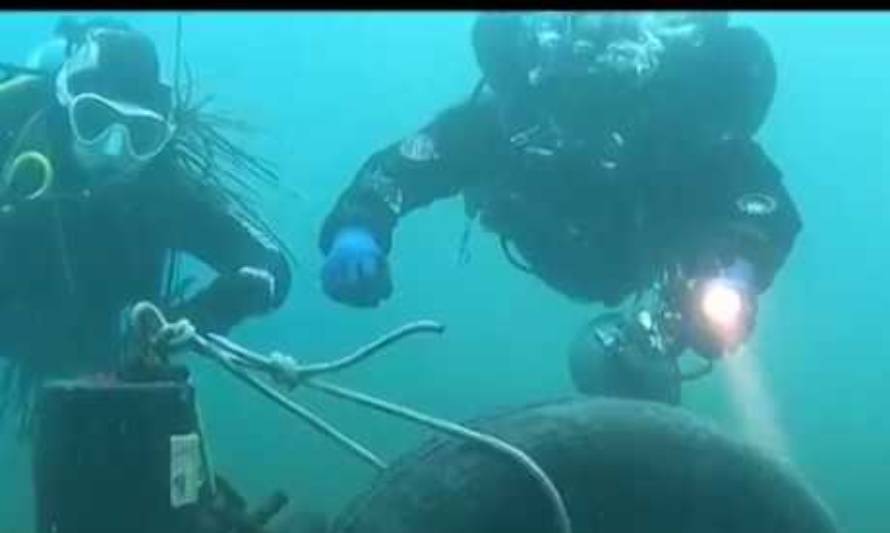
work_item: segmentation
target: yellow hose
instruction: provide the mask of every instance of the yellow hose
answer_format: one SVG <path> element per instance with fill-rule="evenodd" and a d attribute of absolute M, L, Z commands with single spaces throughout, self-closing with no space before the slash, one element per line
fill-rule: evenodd
<path fill-rule="evenodd" d="M 38 198 L 45 194 L 51 186 L 54 180 L 54 172 L 53 165 L 45 155 L 37 151 L 32 150 L 21 153 L 14 159 L 9 172 L 9 180 L 7 184 L 7 190 L 12 188 L 19 170 L 24 165 L 29 164 L 36 164 L 39 169 L 40 175 L 40 184 L 34 191 L 27 194 L 21 199 L 26 200 L 33 200 Z"/>

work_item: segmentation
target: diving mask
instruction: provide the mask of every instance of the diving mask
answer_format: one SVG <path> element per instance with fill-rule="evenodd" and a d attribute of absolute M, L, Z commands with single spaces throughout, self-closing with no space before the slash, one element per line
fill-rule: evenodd
<path fill-rule="evenodd" d="M 158 113 L 135 105 L 110 100 L 94 93 L 82 93 L 72 98 L 68 107 L 69 124 L 76 143 L 82 148 L 91 149 L 99 148 L 108 155 L 124 156 L 137 162 L 146 162 L 160 153 L 173 136 L 174 128 L 172 124 Z"/>

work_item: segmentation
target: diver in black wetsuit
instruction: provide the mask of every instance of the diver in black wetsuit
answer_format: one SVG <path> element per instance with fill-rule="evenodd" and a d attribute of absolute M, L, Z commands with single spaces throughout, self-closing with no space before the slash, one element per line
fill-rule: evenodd
<path fill-rule="evenodd" d="M 8 359 L 26 391 L 41 378 L 114 371 L 122 345 L 121 313 L 137 301 L 150 299 L 175 318 L 186 317 L 200 330 L 224 333 L 244 319 L 269 312 L 282 303 L 290 288 L 290 268 L 277 238 L 226 183 L 234 167 L 242 180 L 262 176 L 264 166 L 232 145 L 206 122 L 204 111 L 189 102 L 175 101 L 174 89 L 160 81 L 158 55 L 150 38 L 119 21 L 68 22 L 67 30 L 30 65 L 48 72 L 16 75 L 0 85 L 0 159 L 3 163 L 0 208 L 0 357 Z M 188 298 L 172 294 L 169 278 L 180 252 L 190 254 L 215 269 L 217 278 Z M 58 39 L 65 41 L 61 65 L 50 56 L 60 54 Z"/>
<path fill-rule="evenodd" d="M 753 137 L 764 120 L 775 90 L 775 65 L 767 43 L 754 29 L 730 25 L 725 14 L 629 13 L 485 13 L 477 19 L 473 33 L 475 52 L 485 80 L 470 99 L 446 110 L 420 131 L 375 153 L 367 160 L 325 221 L 319 244 L 327 258 L 322 273 L 323 288 L 335 300 L 357 306 L 376 306 L 392 293 L 387 258 L 395 225 L 402 217 L 439 199 L 463 193 L 469 215 L 498 236 L 512 262 L 572 299 L 616 306 L 635 294 L 657 292 L 656 304 L 645 317 L 634 311 L 601 317 L 582 335 L 581 364 L 573 354 L 573 375 L 580 390 L 590 393 L 618 393 L 679 402 L 677 356 L 687 348 L 711 358 L 735 349 L 749 335 L 754 322 L 757 296 L 767 289 L 786 258 L 801 227 L 799 215 L 781 180 L 781 173 Z M 633 384 L 647 370 L 632 371 L 615 386 L 591 378 L 597 356 L 623 355 L 606 360 L 654 370 L 657 385 Z"/>

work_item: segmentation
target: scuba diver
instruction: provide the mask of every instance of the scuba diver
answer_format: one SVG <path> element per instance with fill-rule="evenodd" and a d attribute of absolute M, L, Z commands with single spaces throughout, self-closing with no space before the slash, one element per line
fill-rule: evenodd
<path fill-rule="evenodd" d="M 789 253 L 802 225 L 797 209 L 781 181 L 781 172 L 753 138 L 764 120 L 774 95 L 776 73 L 770 47 L 753 28 L 731 25 L 727 14 L 710 13 L 484 13 L 473 24 L 473 47 L 484 78 L 469 99 L 447 109 L 421 130 L 371 155 L 323 223 L 319 245 L 326 258 L 321 274 L 324 291 L 335 301 L 358 307 L 376 307 L 393 292 L 387 256 L 398 220 L 436 200 L 463 194 L 468 216 L 498 236 L 508 261 L 575 301 L 625 307 L 596 318 L 585 327 L 571 348 L 570 368 L 576 386 L 582 393 L 640 397 L 678 404 L 681 382 L 701 374 L 682 371 L 677 359 L 689 350 L 703 358 L 706 371 L 721 357 L 735 351 L 750 336 L 756 316 L 758 296 L 768 289 Z"/>
<path fill-rule="evenodd" d="M 281 492 L 251 513 L 241 495 L 206 463 L 197 471 L 194 449 L 207 450 L 188 368 L 135 356 L 138 340 L 129 319 L 133 308 L 148 300 L 174 320 L 190 323 L 198 332 L 224 334 L 246 319 L 271 312 L 282 304 L 292 284 L 287 249 L 242 196 L 243 189 L 278 177 L 264 162 L 232 144 L 219 128 L 237 123 L 205 110 L 206 100 L 193 102 L 191 79 L 178 83 L 180 18 L 177 25 L 177 74 L 172 86 L 162 82 L 156 45 L 146 35 L 118 19 L 97 18 L 85 21 L 64 17 L 52 38 L 35 50 L 24 67 L 1 65 L 11 76 L 0 83 L 0 355 L 8 361 L 3 409 L 18 401 L 21 434 L 31 438 L 37 521 L 39 531 L 164 531 L 188 533 L 270 532 L 264 525 L 287 501 Z M 209 284 L 189 292 L 180 261 L 186 253 L 217 273 Z M 106 528 L 119 518 L 125 526 Z"/>
<path fill-rule="evenodd" d="M 3 160 L 0 187 L 0 286 L 0 351 L 10 364 L 5 382 L 10 396 L 17 390 L 22 409 L 26 412 L 33 387 L 44 379 L 113 371 L 125 346 L 122 315 L 139 300 L 155 301 L 173 316 L 187 318 L 201 331 L 224 333 L 247 318 L 267 313 L 281 305 L 289 290 L 291 276 L 285 248 L 231 185 L 275 176 L 263 163 L 232 145 L 217 129 L 221 121 L 183 95 L 184 90 L 161 82 L 157 50 L 149 37 L 116 19 L 75 20 L 64 18 L 53 39 L 33 53 L 28 67 L 17 69 L 0 85 L 0 156 Z M 207 286 L 186 296 L 177 266 L 184 252 L 216 270 L 217 277 Z"/>

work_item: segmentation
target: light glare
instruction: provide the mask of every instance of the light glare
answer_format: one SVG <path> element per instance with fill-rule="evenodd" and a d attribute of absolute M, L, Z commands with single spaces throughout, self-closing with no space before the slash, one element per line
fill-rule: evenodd
<path fill-rule="evenodd" d="M 708 320 L 724 328 L 729 328 L 734 327 L 738 323 L 743 307 L 742 297 L 737 290 L 725 284 L 717 282 L 713 282 L 706 289 L 703 296 L 702 305 L 702 309 Z"/>

